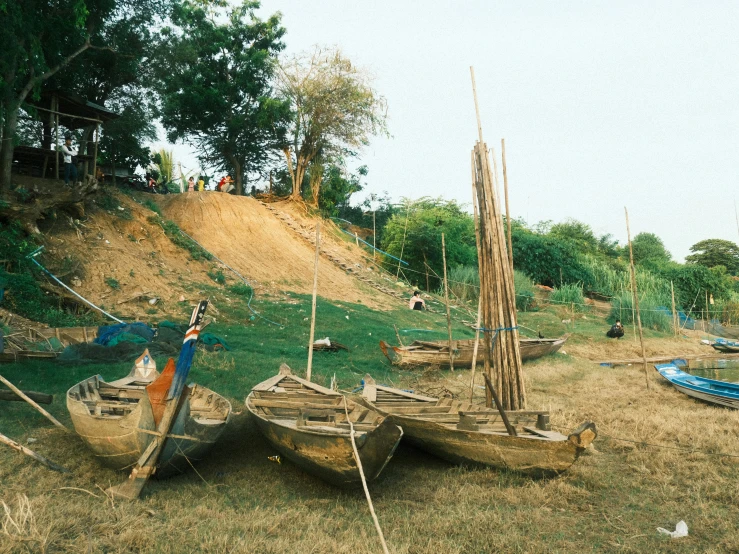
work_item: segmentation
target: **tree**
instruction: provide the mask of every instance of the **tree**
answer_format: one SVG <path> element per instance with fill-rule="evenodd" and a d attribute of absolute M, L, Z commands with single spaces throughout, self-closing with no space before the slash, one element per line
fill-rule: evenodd
<path fill-rule="evenodd" d="M 566 222 L 553 224 L 548 234 L 557 239 L 570 242 L 574 245 L 583 253 L 594 254 L 598 251 L 599 243 L 590 226 L 586 224 L 573 219 L 568 219 Z"/>
<path fill-rule="evenodd" d="M 316 47 L 313 51 L 286 59 L 280 65 L 278 73 L 280 92 L 290 103 L 293 113 L 289 131 L 289 138 L 283 149 L 292 183 L 292 197 L 297 200 L 301 195 L 301 186 L 310 164 L 334 160 L 338 156 L 351 155 L 369 142 L 370 136 L 385 131 L 385 99 L 374 90 L 370 76 L 366 71 L 353 65 L 337 48 L 322 48 Z M 316 178 L 311 182 L 313 203 L 317 203 L 320 197 L 321 179 Z"/>
<path fill-rule="evenodd" d="M 168 3 L 163 0 L 35 0 L 0 2 L 0 25 L 3 30 L 3 54 L 0 59 L 0 124 L 2 144 L 0 148 L 0 188 L 9 186 L 11 178 L 11 169 L 19 112 L 29 95 L 36 95 L 43 83 L 88 50 L 115 50 L 111 44 L 95 42 L 96 32 L 110 22 L 128 19 L 137 14 L 145 14 L 151 18 L 156 14 L 163 14 Z"/>
<path fill-rule="evenodd" d="M 160 59 L 156 65 L 156 85 L 161 97 L 162 122 L 171 141 L 182 140 L 198 148 L 200 162 L 235 174 L 236 194 L 243 194 L 245 177 L 250 173 L 264 171 L 273 154 L 285 143 L 285 128 L 289 115 L 289 103 L 272 96 L 271 80 L 276 66 L 276 55 L 285 47 L 280 40 L 286 31 L 280 23 L 280 15 L 276 14 L 263 21 L 254 14 L 260 3 L 248 0 L 233 8 L 214 7 L 214 12 L 206 11 L 207 3 L 187 0 L 174 9 L 172 20 L 174 26 L 163 30 L 163 46 Z"/>
<path fill-rule="evenodd" d="M 426 264 L 430 267 L 434 285 L 439 283 L 434 276 L 443 274 L 443 264 L 441 242 L 441 233 L 445 233 L 447 267 L 454 267 L 460 265 L 476 265 L 477 254 L 473 218 L 455 201 L 449 201 L 441 199 L 422 198 L 415 201 L 404 199 L 405 209 L 397 211 L 389 220 L 384 228 L 381 244 L 383 249 L 394 256 L 400 257 L 402 249 L 404 260 L 409 263 L 409 268 L 417 275 L 427 273 Z"/>
<path fill-rule="evenodd" d="M 340 162 L 331 165 L 324 169 L 322 176 L 323 185 L 320 190 L 319 203 L 319 207 L 322 213 L 328 217 L 337 216 L 342 209 L 347 207 L 350 199 L 352 195 L 363 190 L 363 185 L 360 180 L 367 175 L 368 171 L 366 166 L 362 166 L 358 168 L 356 173 L 349 173 L 344 164 Z M 310 170 L 313 171 L 313 165 Z"/>
<path fill-rule="evenodd" d="M 708 239 L 699 242 L 690 247 L 690 250 L 693 254 L 686 256 L 686 261 L 690 263 L 703 265 L 707 267 L 724 266 L 729 273 L 733 275 L 739 275 L 739 246 L 735 243 L 727 240 L 719 239 Z"/>
<path fill-rule="evenodd" d="M 635 264 L 639 264 L 648 261 L 654 263 L 669 262 L 671 259 L 671 255 L 666 249 L 661 239 L 656 234 L 643 232 L 636 235 L 632 240 L 632 245 L 634 260 Z"/>

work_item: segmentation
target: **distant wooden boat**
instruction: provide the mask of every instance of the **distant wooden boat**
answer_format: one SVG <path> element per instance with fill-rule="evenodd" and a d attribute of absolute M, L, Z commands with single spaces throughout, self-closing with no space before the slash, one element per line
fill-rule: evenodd
<path fill-rule="evenodd" d="M 147 350 L 137 360 L 129 375 L 121 379 L 107 383 L 99 375 L 91 377 L 73 386 L 67 393 L 67 406 L 76 432 L 104 465 L 121 470 L 134 465 L 153 439 L 161 413 L 162 399 L 171 382 L 175 367 L 174 361 L 170 359 L 161 375 L 157 372 L 155 363 Z M 226 399 L 209 389 L 194 384 L 183 395 L 175 422 L 164 446 L 157 470 L 157 477 L 185 472 L 192 463 L 201 459 L 218 439 L 226 426 L 231 413 L 231 405 Z"/>
<path fill-rule="evenodd" d="M 739 384 L 704 378 L 692 375 L 682 371 L 675 364 L 660 364 L 655 366 L 656 370 L 679 391 L 694 398 L 717 405 L 739 409 Z"/>
<path fill-rule="evenodd" d="M 394 365 L 405 366 L 412 366 L 449 365 L 449 341 L 425 341 L 417 340 L 406 346 L 398 347 L 390 345 L 384 341 L 380 341 L 380 347 L 384 354 Z M 567 340 L 569 335 L 554 339 L 520 339 L 520 349 L 522 361 L 536 359 L 557 352 Z M 474 339 L 453 340 L 453 354 L 455 367 L 471 366 L 474 347 Z M 482 352 L 479 346 L 477 364 L 483 364 Z"/>
<path fill-rule="evenodd" d="M 518 436 L 509 436 L 498 410 L 448 398 L 428 397 L 376 384 L 370 376 L 365 376 L 362 403 L 390 417 L 391 421 L 403 428 L 405 440 L 419 448 L 454 464 L 485 466 L 535 474 L 556 474 L 567 470 L 598 434 L 593 423 L 585 423 L 568 436 L 550 430 L 548 411 L 510 411 L 506 413 Z"/>
<path fill-rule="evenodd" d="M 365 476 L 368 481 L 377 477 L 391 458 L 403 434 L 402 430 L 383 416 L 349 399 L 338 393 L 295 376 L 287 365 L 283 364 L 280 368 L 279 374 L 255 386 L 246 399 L 246 405 L 263 435 L 278 452 L 304 470 L 335 486 L 348 487 L 362 485 L 350 437 L 350 429 L 345 410 L 346 406 L 356 433 L 355 440 Z"/>
<path fill-rule="evenodd" d="M 715 340 L 712 344 L 713 348 L 718 351 L 724 353 L 739 353 L 739 342 L 735 341 L 731 341 L 721 338 Z"/>

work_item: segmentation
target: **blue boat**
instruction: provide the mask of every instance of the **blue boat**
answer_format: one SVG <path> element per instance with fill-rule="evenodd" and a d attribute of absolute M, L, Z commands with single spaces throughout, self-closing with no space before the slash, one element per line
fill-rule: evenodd
<path fill-rule="evenodd" d="M 712 345 L 714 349 L 720 352 L 727 353 L 739 353 L 739 341 L 732 341 L 722 338 L 717 338 Z"/>
<path fill-rule="evenodd" d="M 692 375 L 682 371 L 674 363 L 656 365 L 655 369 L 678 390 L 692 397 L 717 405 L 739 409 L 739 384 L 704 378 Z"/>

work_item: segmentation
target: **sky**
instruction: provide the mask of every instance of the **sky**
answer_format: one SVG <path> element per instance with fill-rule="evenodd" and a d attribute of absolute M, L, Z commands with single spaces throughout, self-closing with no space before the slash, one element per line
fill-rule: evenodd
<path fill-rule="evenodd" d="M 394 200 L 434 195 L 471 204 L 470 153 L 478 137 L 469 68 L 474 65 L 484 140 L 500 154 L 500 139 L 505 137 L 511 216 L 531 222 L 572 218 L 588 223 L 598 235 L 608 233 L 626 243 L 624 207 L 628 207 L 632 234 L 650 232 L 659 235 L 676 260 L 681 261 L 693 244 L 708 237 L 739 241 L 735 207 L 739 179 L 739 71 L 739 2 L 505 1 L 380 0 L 351 2 L 336 0 L 262 0 L 261 17 L 280 11 L 286 28 L 286 54 L 298 53 L 315 45 L 338 45 L 354 64 L 366 67 L 374 75 L 376 90 L 387 98 L 389 137 L 376 137 L 360 156 L 369 169 L 367 192 L 388 192 Z"/>

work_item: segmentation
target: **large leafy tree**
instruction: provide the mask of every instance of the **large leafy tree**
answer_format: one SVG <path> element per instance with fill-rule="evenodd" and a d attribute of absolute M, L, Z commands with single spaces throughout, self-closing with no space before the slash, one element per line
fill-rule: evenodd
<path fill-rule="evenodd" d="M 656 234 L 643 232 L 636 235 L 632 240 L 632 245 L 634 260 L 637 264 L 646 262 L 657 263 L 657 264 L 667 262 L 671 260 L 671 255 L 666 249 L 663 242 Z"/>
<path fill-rule="evenodd" d="M 708 239 L 699 242 L 690 247 L 691 254 L 685 257 L 687 262 L 703 265 L 709 268 L 719 266 L 725 267 L 728 272 L 733 275 L 739 275 L 739 246 L 735 243 L 727 240 L 719 239 Z"/>
<path fill-rule="evenodd" d="M 13 0 L 0 2 L 0 26 L 3 30 L 3 46 L 0 58 L 0 125 L 2 131 L 0 151 L 0 187 L 9 186 L 19 113 L 25 101 L 39 92 L 43 84 L 88 51 L 94 50 L 104 57 L 113 54 L 119 45 L 112 40 L 109 31 L 118 23 L 134 20 L 137 25 L 149 24 L 155 16 L 165 14 L 168 0 Z M 91 71 L 91 65 L 84 65 L 86 69 Z"/>
<path fill-rule="evenodd" d="M 283 60 L 278 73 L 280 92 L 290 102 L 293 113 L 288 140 L 283 149 L 292 183 L 292 197 L 296 199 L 300 197 L 304 177 L 312 163 L 321 165 L 338 157 L 352 154 L 368 143 L 371 136 L 385 131 L 386 100 L 373 88 L 371 77 L 368 72 L 356 66 L 337 49 L 316 47 L 311 51 Z M 316 171 L 310 182 L 313 202 L 317 203 L 320 197 L 321 171 Z"/>
<path fill-rule="evenodd" d="M 203 163 L 234 174 L 238 194 L 243 194 L 245 177 L 250 173 L 263 172 L 273 154 L 284 144 L 284 129 L 289 116 L 289 104 L 272 96 L 271 84 L 277 56 L 284 46 L 280 39 L 286 31 L 280 24 L 280 15 L 276 14 L 263 21 L 254 14 L 260 3 L 250 0 L 230 9 L 226 4 L 212 4 L 187 0 L 173 10 L 172 27 L 164 29 L 162 51 L 156 66 L 157 88 L 161 96 L 161 116 L 170 141 L 183 140 L 199 149 L 199 159 Z"/>

